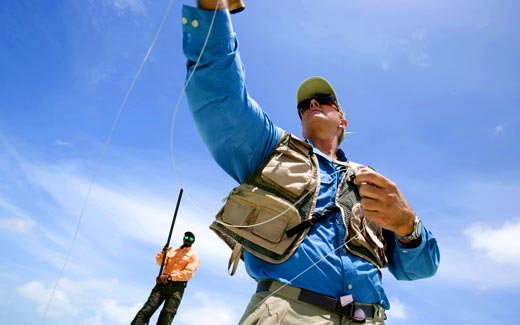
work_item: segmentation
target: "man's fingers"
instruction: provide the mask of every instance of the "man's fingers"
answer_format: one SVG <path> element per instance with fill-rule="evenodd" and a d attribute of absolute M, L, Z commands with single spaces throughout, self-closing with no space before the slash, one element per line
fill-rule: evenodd
<path fill-rule="evenodd" d="M 357 185 L 369 184 L 381 188 L 386 188 L 391 186 L 391 182 L 387 178 L 376 172 L 368 168 L 364 168 L 357 172 L 355 177 L 354 182 Z"/>

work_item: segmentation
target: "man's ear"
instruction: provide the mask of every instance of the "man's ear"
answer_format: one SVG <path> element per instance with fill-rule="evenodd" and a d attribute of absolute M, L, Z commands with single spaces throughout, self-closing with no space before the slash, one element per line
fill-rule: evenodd
<path fill-rule="evenodd" d="M 342 129 L 346 129 L 348 126 L 348 121 L 345 119 L 340 119 L 340 122 L 339 127 Z"/>

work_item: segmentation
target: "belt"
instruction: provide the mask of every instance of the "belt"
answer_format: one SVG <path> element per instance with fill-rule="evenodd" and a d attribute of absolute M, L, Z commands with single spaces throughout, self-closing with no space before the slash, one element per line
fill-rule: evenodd
<path fill-rule="evenodd" d="M 349 318 L 360 322 L 364 322 L 366 318 L 370 318 L 378 320 L 385 320 L 384 310 L 382 307 L 372 304 L 364 304 L 353 302 L 343 307 L 339 299 L 337 299 L 311 291 L 286 285 L 286 286 L 276 281 L 268 280 L 258 282 L 256 293 L 267 291 L 272 292 L 276 291 L 276 293 L 291 299 L 293 299 L 308 303 L 326 310 Z"/>

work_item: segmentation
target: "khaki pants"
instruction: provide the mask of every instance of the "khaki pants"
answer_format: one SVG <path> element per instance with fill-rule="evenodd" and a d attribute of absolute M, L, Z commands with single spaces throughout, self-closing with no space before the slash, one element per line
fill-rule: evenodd
<path fill-rule="evenodd" d="M 239 323 L 241 325 L 300 325 L 304 324 L 323 325 L 340 325 L 361 324 L 343 316 L 330 312 L 321 308 L 308 303 L 297 300 L 299 289 L 291 286 L 286 286 L 279 290 L 280 285 L 272 290 L 255 293 L 252 297 Z M 374 318 L 367 318 L 364 324 L 371 325 L 384 325 L 384 310 L 381 306 L 377 306 L 377 312 Z M 275 294 L 271 293 L 276 290 Z"/>

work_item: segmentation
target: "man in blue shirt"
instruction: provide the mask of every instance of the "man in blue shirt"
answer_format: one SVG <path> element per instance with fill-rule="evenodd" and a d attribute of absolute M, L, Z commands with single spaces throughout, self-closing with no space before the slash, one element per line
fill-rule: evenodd
<path fill-rule="evenodd" d="M 355 211 L 346 211 L 337 201 L 347 167 L 352 166 L 339 146 L 348 123 L 340 106 L 335 91 L 326 79 L 314 76 L 304 81 L 297 90 L 298 115 L 301 119 L 303 138 L 312 151 L 312 159 L 316 159 L 319 171 L 319 187 L 316 193 L 313 217 L 319 215 L 295 250 L 282 263 L 274 263 L 259 256 L 246 248 L 243 253 L 246 270 L 258 283 L 257 291 L 253 296 L 239 324 L 355 324 L 360 321 L 369 324 L 384 324 L 385 310 L 391 307 L 382 285 L 381 267 L 387 267 L 398 280 L 412 280 L 430 277 L 436 273 L 439 261 L 439 252 L 436 240 L 428 229 L 423 225 L 394 182 L 368 167 L 357 167 L 352 183 L 361 202 Z M 187 96 L 190 108 L 199 132 L 217 163 L 241 185 L 262 166 L 285 135 L 284 131 L 274 124 L 247 92 L 243 65 L 238 52 L 238 42 L 232 26 L 226 2 L 214 0 L 197 0 L 198 8 L 184 6 L 182 19 L 183 27 L 183 47 L 187 62 Z M 349 249 L 350 227 L 344 216 L 361 214 L 369 226 L 361 226 L 360 232 L 376 229 L 374 233 L 367 235 L 368 248 L 383 251 L 378 263 Z M 209 32 L 211 36 L 204 45 Z"/>

